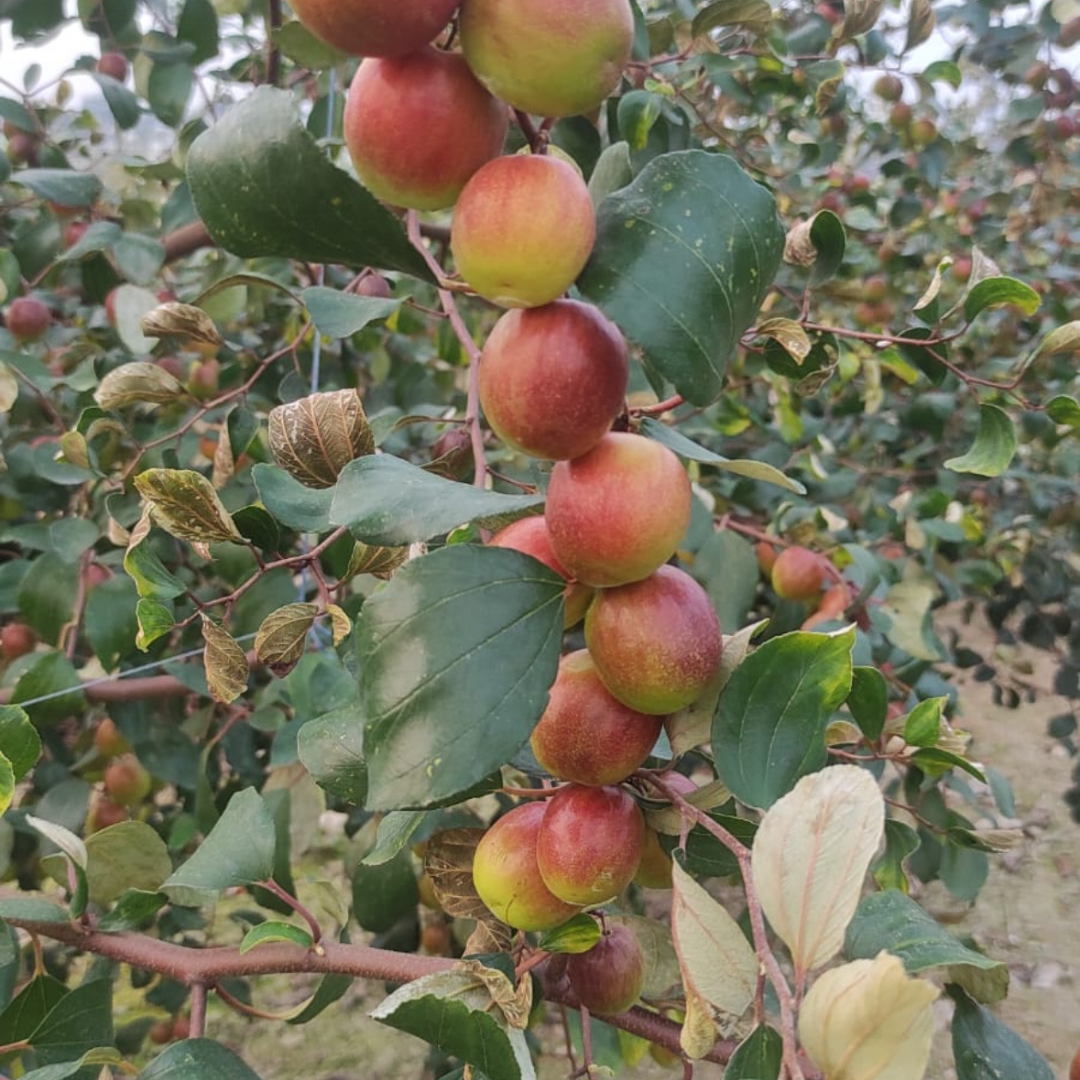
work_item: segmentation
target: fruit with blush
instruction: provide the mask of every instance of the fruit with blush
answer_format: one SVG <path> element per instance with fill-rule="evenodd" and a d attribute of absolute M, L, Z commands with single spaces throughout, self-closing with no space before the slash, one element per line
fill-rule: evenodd
<path fill-rule="evenodd" d="M 770 576 L 777 557 L 777 553 L 775 547 L 770 543 L 766 541 L 759 541 L 754 545 L 754 549 L 757 559 L 759 567 L 765 576 Z"/>
<path fill-rule="evenodd" d="M 588 952 L 572 955 L 568 958 L 566 971 L 570 985 L 580 1004 L 591 1012 L 603 1015 L 615 1015 L 627 1011 L 640 997 L 644 983 L 645 963 L 641 948 L 633 932 L 623 924 L 609 924 L 597 943 Z"/>
<path fill-rule="evenodd" d="M 351 55 L 375 57 L 394 57 L 413 52 L 431 43 L 448 24 L 461 0 L 290 0 L 290 6 L 299 21 L 315 36 L 340 51 Z"/>
<path fill-rule="evenodd" d="M 611 587 L 646 578 L 673 555 L 689 524 L 692 494 L 689 479 L 676 454 L 659 443 L 634 434 L 613 432 L 604 435 L 590 451 L 575 460 L 558 462 L 552 471 L 545 512 L 555 554 L 573 577 L 589 585 Z"/>
<path fill-rule="evenodd" d="M 19 622 L 6 624 L 0 631 L 0 652 L 5 660 L 11 661 L 29 653 L 35 648 L 37 641 L 37 636 L 35 632 L 29 625 Z"/>
<path fill-rule="evenodd" d="M 94 740 L 95 746 L 99 753 L 110 758 L 130 753 L 131 748 L 111 717 L 104 717 L 94 731 Z"/>
<path fill-rule="evenodd" d="M 172 1041 L 173 1037 L 174 1022 L 170 1020 L 160 1020 L 151 1025 L 148 1031 L 148 1036 L 151 1042 L 157 1045 L 164 1045 Z"/>
<path fill-rule="evenodd" d="M 130 819 L 129 810 L 104 796 L 98 796 L 92 803 L 85 825 L 85 833 L 90 834 L 102 830 Z"/>
<path fill-rule="evenodd" d="M 632 709 L 661 717 L 689 705 L 705 691 L 718 672 L 722 648 L 721 628 L 710 596 L 689 574 L 666 564 L 641 581 L 599 591 L 585 618 L 585 640 L 601 679 L 614 697 Z"/>
<path fill-rule="evenodd" d="M 113 51 L 102 54 L 97 63 L 97 71 L 121 83 L 125 82 L 128 74 L 129 66 L 126 57 L 121 53 Z"/>
<path fill-rule="evenodd" d="M 461 56 L 427 47 L 401 58 L 364 60 L 349 89 L 344 115 L 344 138 L 361 181 L 376 197 L 393 206 L 433 211 L 452 206 L 475 171 L 501 152 L 508 128 L 507 107 L 488 93 L 473 76 Z"/>
<path fill-rule="evenodd" d="M 894 102 L 900 101 L 903 95 L 904 85 L 900 77 L 892 74 L 882 74 L 873 85 L 873 90 L 883 101 Z"/>
<path fill-rule="evenodd" d="M 47 305 L 37 297 L 18 297 L 11 302 L 5 314 L 5 323 L 10 333 L 21 342 L 33 341 L 41 337 L 49 327 L 52 321 L 51 313 Z"/>
<path fill-rule="evenodd" d="M 601 903 L 618 895 L 631 881 L 640 863 L 644 840 L 644 818 L 634 799 L 623 789 L 611 786 L 593 787 L 571 784 L 559 789 L 550 799 L 537 833 L 536 858 L 542 880 L 553 895 L 569 904 L 590 905 Z"/>
<path fill-rule="evenodd" d="M 620 331 L 595 307 L 574 300 L 561 300 L 536 309 L 510 311 L 499 320 L 485 344 L 479 370 L 479 396 L 486 419 L 497 435 L 513 449 L 536 457 L 559 460 L 578 458 L 596 446 L 624 407 L 629 374 L 627 348 Z"/>
<path fill-rule="evenodd" d="M 556 778 L 588 786 L 610 785 L 625 779 L 643 764 L 654 746 L 662 728 L 662 719 L 635 711 L 618 702 L 604 686 L 587 650 L 578 650 L 563 657 L 545 709 L 531 736 L 532 751 L 543 768 Z"/>
<path fill-rule="evenodd" d="M 390 299 L 393 295 L 393 291 L 388 280 L 380 274 L 372 273 L 367 275 L 358 282 L 354 291 L 356 295 L 379 299 Z"/>
<path fill-rule="evenodd" d="M 841 582 L 828 589 L 821 598 L 817 608 L 801 625 L 801 629 L 809 631 L 824 623 L 840 620 L 851 603 L 852 597 L 847 585 Z"/>
<path fill-rule="evenodd" d="M 194 397 L 201 401 L 207 401 L 213 399 L 219 393 L 221 364 L 217 359 L 207 359 L 194 362 L 190 370 L 187 381 L 187 388 Z"/>
<path fill-rule="evenodd" d="M 471 177 L 456 204 L 451 230 L 451 247 L 458 271 L 467 284 L 485 299 L 505 307 L 535 307 L 555 301 L 574 282 L 586 264 L 595 241 L 596 220 L 591 196 L 578 168 L 554 155 L 507 155 L 488 162 Z"/>
<path fill-rule="evenodd" d="M 569 578 L 568 573 L 556 557 L 552 548 L 546 521 L 543 516 L 534 516 L 521 519 L 503 528 L 489 541 L 491 545 L 515 550 L 533 557 L 564 578 Z M 564 629 L 576 625 L 584 616 L 595 591 L 590 587 L 577 582 L 569 582 L 564 595 Z"/>
<path fill-rule="evenodd" d="M 123 754 L 113 760 L 105 771 L 104 782 L 106 792 L 110 799 L 122 806 L 131 807 L 141 804 L 150 793 L 152 785 L 151 775 L 133 754 Z"/>
<path fill-rule="evenodd" d="M 492 93 L 518 110 L 546 117 L 565 117 L 593 111 L 617 86 L 631 55 L 634 33 L 632 8 L 626 0 L 464 0 L 459 17 L 463 53 L 473 71 Z"/>
<path fill-rule="evenodd" d="M 579 912 L 581 906 L 560 899 L 546 885 L 540 873 L 537 860 L 538 837 L 547 809 L 546 801 L 535 801 L 513 808 L 491 826 L 480 841 L 474 854 L 473 877 L 475 888 L 482 901 L 500 920 L 517 929 L 527 931 L 540 931 L 555 928 Z"/>
<path fill-rule="evenodd" d="M 826 572 L 825 560 L 819 555 L 804 546 L 792 546 L 784 550 L 778 557 L 772 571 L 772 584 L 775 591 L 782 599 L 800 601 L 815 601 L 823 590 Z"/>

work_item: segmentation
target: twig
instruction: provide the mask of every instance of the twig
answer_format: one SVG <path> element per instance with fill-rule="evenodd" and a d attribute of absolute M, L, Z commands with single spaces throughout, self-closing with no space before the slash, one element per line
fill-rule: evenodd
<path fill-rule="evenodd" d="M 296 898 L 290 894 L 272 877 L 258 883 L 258 884 L 290 907 L 308 923 L 316 951 L 321 951 L 321 943 L 323 936 L 323 931 L 316 917 Z"/>
<path fill-rule="evenodd" d="M 202 982 L 191 985 L 190 1037 L 195 1038 L 204 1037 L 206 1025 L 207 986 Z"/>

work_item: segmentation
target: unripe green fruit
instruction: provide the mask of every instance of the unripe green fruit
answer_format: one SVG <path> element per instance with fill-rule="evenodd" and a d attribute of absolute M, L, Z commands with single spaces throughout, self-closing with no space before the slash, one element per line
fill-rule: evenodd
<path fill-rule="evenodd" d="M 589 259 L 595 238 L 595 213 L 589 191 L 578 169 L 555 156 L 513 155 L 494 159 L 478 170 L 467 183 L 456 205 L 451 229 L 451 247 L 458 270 L 467 284 L 481 296 L 504 307 L 539 307 L 559 298 L 576 279 Z"/>
<path fill-rule="evenodd" d="M 364 60 L 350 86 L 344 113 L 344 137 L 361 181 L 378 198 L 393 206 L 427 210 L 451 207 L 474 172 L 501 152 L 508 128 L 508 110 L 476 81 L 461 56 L 428 48 L 399 58 Z"/>
<path fill-rule="evenodd" d="M 298 19 L 314 35 L 342 52 L 357 56 L 386 57 L 399 56 L 413 52 L 431 43 L 446 26 L 460 0 L 290 0 L 290 6 Z"/>
<path fill-rule="evenodd" d="M 521 111 L 547 117 L 564 117 L 588 112 L 597 107 L 615 89 L 631 55 L 634 34 L 633 13 L 627 0 L 464 0 L 459 15 L 463 53 L 476 75 L 495 95 Z"/>
<path fill-rule="evenodd" d="M 580 1004 L 591 1012 L 603 1015 L 617 1015 L 629 1009 L 639 999 L 644 984 L 645 964 L 640 946 L 633 932 L 623 924 L 610 925 L 595 946 L 587 952 L 569 956 L 567 963 L 567 977 Z"/>
<path fill-rule="evenodd" d="M 772 571 L 772 584 L 777 595 L 786 600 L 807 601 L 816 600 L 823 589 L 825 577 L 825 563 L 821 556 L 805 547 L 793 546 L 784 550 L 778 557 Z"/>
<path fill-rule="evenodd" d="M 588 905 L 598 904 L 617 896 L 631 881 L 639 865 L 644 841 L 644 819 L 640 809 L 629 794 L 617 787 L 588 787 L 572 784 L 560 789 L 549 801 L 536 839 L 536 860 L 544 883 L 555 896 L 569 904 Z"/>
<path fill-rule="evenodd" d="M 621 585 L 647 577 L 673 555 L 689 524 L 692 494 L 689 480 L 677 456 L 661 444 L 637 435 L 613 432 L 604 436 L 591 451 L 572 461 L 558 461 L 552 473 L 545 512 L 554 552 L 573 577 L 588 584 L 603 587 Z"/>
<path fill-rule="evenodd" d="M 585 639 L 601 679 L 616 699 L 640 712 L 662 717 L 695 702 L 712 682 L 719 667 L 722 648 L 721 628 L 711 598 L 692 577 L 674 566 L 662 566 L 646 579 L 616 588 L 600 590 L 586 616 Z"/>
<path fill-rule="evenodd" d="M 557 778 L 588 786 L 605 786 L 624 780 L 645 761 L 655 744 L 662 727 L 662 720 L 630 709 L 613 698 L 603 684 L 587 651 L 581 650 L 563 657 L 544 712 L 532 734 L 531 745 L 536 758 L 543 768 Z"/>
<path fill-rule="evenodd" d="M 473 872 L 474 885 L 483 903 L 502 921 L 519 930 L 538 931 L 553 929 L 579 912 L 581 906 L 563 901 L 553 894 L 545 884 L 538 868 L 536 851 L 539 831 L 547 810 L 546 801 L 536 801 L 514 808 L 493 824 L 481 840 L 474 853 Z"/>
<path fill-rule="evenodd" d="M 489 543 L 494 546 L 509 548 L 531 556 L 544 564 L 564 578 L 569 578 L 568 573 L 556 557 L 552 548 L 546 522 L 542 515 L 522 519 L 507 526 L 494 536 Z M 575 625 L 583 618 L 595 592 L 591 587 L 575 582 L 570 582 L 564 594 L 564 630 Z"/>
<path fill-rule="evenodd" d="M 560 300 L 536 309 L 509 312 L 498 321 L 484 347 L 479 373 L 480 400 L 487 421 L 502 440 L 516 450 L 536 457 L 563 460 L 581 457 L 600 441 L 624 407 L 629 371 L 626 343 L 620 332 L 596 307 L 572 300 Z"/>
<path fill-rule="evenodd" d="M 5 314 L 5 323 L 10 333 L 21 342 L 35 340 L 45 333 L 52 321 L 51 313 L 47 305 L 35 297 L 19 297 L 12 301 Z"/>
<path fill-rule="evenodd" d="M 104 784 L 106 792 L 113 801 L 122 806 L 132 807 L 141 804 L 150 793 L 152 785 L 152 777 L 133 754 L 125 754 L 113 760 L 105 771 Z"/>

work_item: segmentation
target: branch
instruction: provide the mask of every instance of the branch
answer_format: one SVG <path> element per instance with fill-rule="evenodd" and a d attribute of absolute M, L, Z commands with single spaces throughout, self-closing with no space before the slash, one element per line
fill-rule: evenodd
<path fill-rule="evenodd" d="M 200 219 L 180 227 L 165 236 L 162 241 L 165 251 L 165 261 L 169 263 L 184 257 L 204 247 L 215 246 L 215 242 L 206 227 Z"/>
<path fill-rule="evenodd" d="M 267 16 L 268 30 L 266 43 L 267 51 L 267 82 L 271 85 L 276 86 L 280 85 L 281 71 L 281 54 L 274 41 L 273 33 L 282 27 L 282 0 L 268 0 L 268 12 Z"/>

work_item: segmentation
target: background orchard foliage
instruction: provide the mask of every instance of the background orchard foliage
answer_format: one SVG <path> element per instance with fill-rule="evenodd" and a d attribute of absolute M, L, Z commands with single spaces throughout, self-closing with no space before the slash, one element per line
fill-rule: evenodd
<path fill-rule="evenodd" d="M 509 600 L 520 557 L 480 550 L 481 531 L 541 504 L 547 470 L 488 438 L 480 462 L 464 421 L 471 356 L 457 328 L 482 342 L 497 313 L 459 296 L 462 328 L 440 311 L 430 257 L 446 260 L 448 214 L 415 222 L 411 234 L 347 175 L 340 111 L 356 61 L 332 53 L 270 0 L 0 0 L 0 19 L 16 46 L 0 55 L 0 305 L 32 295 L 49 306 L 51 325 L 40 340 L 24 343 L 0 327 L 0 613 L 31 648 L 8 647 L 1 675 L 0 913 L 11 929 L 0 939 L 0 1069 L 51 1079 L 143 1068 L 142 1075 L 244 1079 L 254 1074 L 204 1026 L 206 996 L 258 1013 L 258 974 L 300 967 L 326 976 L 292 1024 L 317 1016 L 359 977 L 445 981 L 380 1007 L 391 1024 L 431 1036 L 448 994 L 470 984 L 454 1024 L 491 1043 L 492 1077 L 527 1075 L 529 1054 L 561 1054 L 558 993 L 512 966 L 449 973 L 477 914 L 449 829 L 483 827 L 531 772 L 519 752 L 537 715 L 484 716 L 469 732 L 480 683 L 528 677 L 542 696 L 558 651 L 553 579 Z M 710 704 L 668 728 L 679 770 L 720 781 L 683 819 L 646 783 L 637 790 L 675 842 L 689 829 L 671 920 L 689 943 L 675 953 L 656 896 L 634 889 L 618 909 L 654 946 L 643 1009 L 620 1025 L 675 1050 L 729 1060 L 727 1076 L 778 1077 L 792 1020 L 770 989 L 754 1011 L 738 995 L 738 964 L 722 965 L 686 928 L 699 922 L 707 939 L 737 924 L 700 888 L 727 879 L 726 908 L 746 920 L 739 859 L 699 819 L 749 844 L 761 829 L 786 838 L 852 767 L 815 772 L 831 757 L 885 776 L 889 820 L 853 865 L 869 866 L 875 887 L 840 922 L 835 948 L 821 958 L 802 956 L 780 910 L 764 903 L 781 963 L 800 981 L 839 952 L 909 986 L 902 970 L 946 984 L 956 1006 L 950 1033 L 960 1080 L 988 1075 L 1051 1076 L 1049 1067 L 992 1014 L 1008 988 L 1008 970 L 939 927 L 911 898 L 939 878 L 954 897 L 974 903 L 996 853 L 1015 841 L 1008 762 L 982 762 L 963 737 L 963 710 L 941 666 L 976 667 L 1006 704 L 1021 708 L 1023 688 L 985 657 L 935 628 L 935 608 L 966 596 L 1013 636 L 1054 656 L 1057 692 L 1075 702 L 1080 677 L 1080 584 L 1077 563 L 1077 203 L 1080 160 L 1074 46 L 1080 9 L 1068 0 L 1045 3 L 769 4 L 767 0 L 635 4 L 635 53 L 619 89 L 595 117 L 558 120 L 550 139 L 582 167 L 599 210 L 600 234 L 579 295 L 601 306 L 637 346 L 628 423 L 686 459 L 696 488 L 694 517 L 677 559 L 709 590 L 736 662 L 715 721 Z M 383 632 L 406 588 L 420 647 L 449 656 L 464 631 L 488 642 L 480 667 L 446 696 L 373 718 L 381 673 L 394 663 Z M 299 430 L 331 432 L 358 453 L 368 435 L 339 405 L 311 394 L 359 390 L 380 455 L 334 464 L 301 447 L 321 486 L 305 486 L 274 462 L 274 407 L 288 405 Z M 759 573 L 756 543 L 774 537 L 828 554 L 847 591 L 835 611 L 779 600 Z M 17 46 L 77 19 L 98 42 L 59 81 L 43 82 Z M 734 305 L 658 236 L 682 229 L 709 250 L 728 252 Z M 331 867 L 309 858 L 324 809 L 344 814 L 350 843 Z M 712 751 L 763 735 L 780 739 L 778 769 L 752 757 L 737 768 Z M 646 1046 L 592 1022 L 604 1061 L 636 1061 Z M 401 769 L 403 744 L 434 746 L 454 726 L 437 768 Z M 460 1075 L 469 1050 L 452 1044 L 430 1058 L 431 1076 Z M 532 654 L 504 636 L 521 605 L 536 616 Z M 1056 717 L 1052 733 L 1074 748 L 1075 715 Z M 240 943 L 229 965 L 195 946 Z M 548 1001 L 522 1036 L 527 993 Z M 466 595 L 441 566 L 487 583 Z M 691 958 L 736 972 L 711 984 Z M 99 70 L 98 55 L 121 53 L 131 69 Z M 738 932 L 723 943 L 730 957 L 754 952 Z M 107 767 L 128 803 L 101 795 Z M 626 229 L 624 218 L 643 207 L 646 231 Z M 811 672 L 815 691 L 799 696 L 797 674 Z"/>

